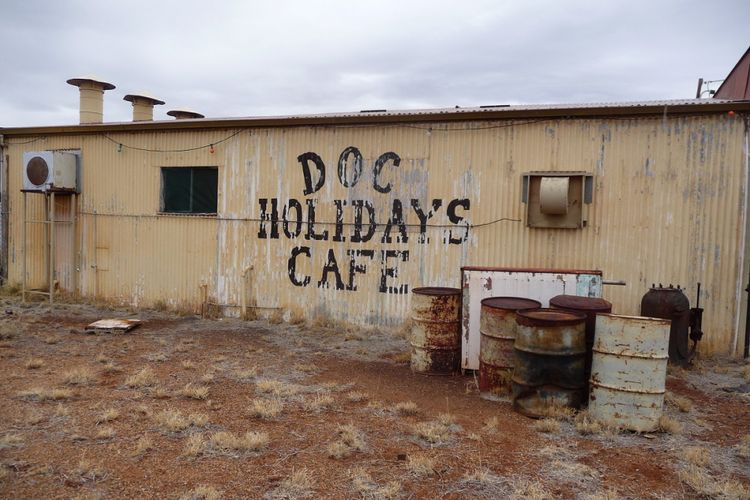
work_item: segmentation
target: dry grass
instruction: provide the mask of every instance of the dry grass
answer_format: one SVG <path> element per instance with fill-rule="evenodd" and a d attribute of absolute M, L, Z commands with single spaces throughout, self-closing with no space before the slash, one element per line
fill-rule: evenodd
<path fill-rule="evenodd" d="M 132 388 L 136 388 L 151 387 L 157 384 L 158 381 L 155 374 L 153 370 L 147 367 L 145 367 L 135 374 L 128 377 L 125 381 L 125 386 Z"/>
<path fill-rule="evenodd" d="M 391 355 L 390 358 L 394 363 L 407 363 L 411 361 L 411 353 L 407 351 L 408 352 L 402 352 Z"/>
<path fill-rule="evenodd" d="M 119 411 L 115 409 L 109 408 L 111 409 L 106 410 L 99 415 L 96 419 L 96 424 L 107 423 L 116 420 L 119 416 Z"/>
<path fill-rule="evenodd" d="M 8 449 L 13 448 L 18 448 L 24 446 L 24 440 L 22 435 L 15 433 L 11 433 L 0 436 L 0 450 Z"/>
<path fill-rule="evenodd" d="M 742 436 L 740 443 L 739 443 L 733 447 L 735 454 L 741 458 L 746 459 L 750 459 L 750 434 Z"/>
<path fill-rule="evenodd" d="M 617 429 L 616 429 L 596 420 L 592 419 L 587 410 L 578 412 L 575 419 L 575 426 L 578 433 L 584 435 L 608 434 L 613 435 L 617 433 Z"/>
<path fill-rule="evenodd" d="M 194 370 L 196 367 L 196 365 L 193 361 L 189 360 L 185 360 L 181 362 L 181 364 L 182 368 L 188 370 Z"/>
<path fill-rule="evenodd" d="M 707 448 L 698 446 L 688 446 L 682 450 L 681 455 L 684 460 L 689 463 L 696 466 L 703 467 L 707 466 L 711 460 L 711 456 L 710 452 Z"/>
<path fill-rule="evenodd" d="M 695 465 L 691 465 L 684 469 L 679 471 L 678 476 L 681 482 L 691 488 L 700 498 L 719 499 L 745 499 L 750 498 L 750 491 L 746 488 L 737 479 L 717 477 L 715 474 Z"/>
<path fill-rule="evenodd" d="M 540 412 L 543 417 L 561 421 L 571 421 L 576 414 L 576 410 L 570 407 L 561 404 L 553 400 L 553 404 L 545 407 Z"/>
<path fill-rule="evenodd" d="M 139 458 L 143 456 L 148 452 L 154 449 L 153 443 L 151 439 L 148 435 L 142 435 L 138 440 L 134 449 L 131 454 L 131 457 L 135 458 Z"/>
<path fill-rule="evenodd" d="M 348 402 L 357 403 L 367 401 L 369 398 L 369 394 L 357 391 L 351 391 L 346 394 L 346 398 Z"/>
<path fill-rule="evenodd" d="M 56 337 L 52 336 L 47 336 L 49 337 L 45 337 L 43 341 L 44 341 L 45 344 L 52 345 L 57 344 L 59 341 L 60 340 Z"/>
<path fill-rule="evenodd" d="M 156 386 L 151 388 L 150 394 L 153 398 L 162 400 L 163 399 L 167 399 L 171 396 L 169 392 L 164 386 Z"/>
<path fill-rule="evenodd" d="M 67 385 L 80 386 L 87 386 L 95 383 L 97 379 L 95 374 L 92 369 L 87 366 L 79 366 L 67 371 L 63 373 L 63 383 Z"/>
<path fill-rule="evenodd" d="M 148 361 L 153 362 L 164 362 L 168 361 L 169 357 L 166 353 L 161 352 L 159 353 L 154 353 L 150 354 L 145 357 Z"/>
<path fill-rule="evenodd" d="M 199 400 L 203 400 L 207 399 L 209 392 L 209 388 L 204 386 L 195 386 L 189 382 L 184 388 L 179 391 L 179 395 L 186 398 Z"/>
<path fill-rule="evenodd" d="M 497 430 L 499 423 L 499 419 L 497 416 L 493 416 L 484 422 L 483 429 L 482 427 L 482 432 L 489 433 L 494 432 Z"/>
<path fill-rule="evenodd" d="M 399 498 L 401 491 L 401 484 L 397 481 L 391 481 L 383 485 L 376 483 L 370 474 L 362 467 L 357 467 L 350 470 L 348 474 L 354 490 L 360 497 L 365 498 L 388 499 Z"/>
<path fill-rule="evenodd" d="M 72 472 L 74 476 L 78 477 L 82 482 L 102 480 L 106 475 L 106 471 L 98 466 L 85 459 L 81 459 L 78 463 L 76 467 Z"/>
<path fill-rule="evenodd" d="M 271 315 L 267 321 L 271 324 L 281 324 L 284 320 L 284 310 L 282 309 L 276 309 Z"/>
<path fill-rule="evenodd" d="M 193 434 L 187 437 L 183 453 L 183 456 L 194 458 L 202 454 L 204 449 L 205 443 L 204 438 L 202 434 Z"/>
<path fill-rule="evenodd" d="M 693 402 L 689 399 L 685 397 L 677 395 L 671 392 L 666 392 L 664 400 L 666 404 L 675 408 L 684 413 L 690 412 L 693 406 Z"/>
<path fill-rule="evenodd" d="M 30 358 L 30 359 L 26 361 L 25 365 L 24 365 L 26 369 L 32 370 L 41 368 L 45 366 L 45 363 L 43 359 L 39 358 Z"/>
<path fill-rule="evenodd" d="M 440 414 L 435 421 L 421 422 L 413 426 L 414 435 L 417 439 L 432 445 L 438 445 L 448 443 L 452 438 L 457 429 L 454 423 L 454 418 L 448 414 Z"/>
<path fill-rule="evenodd" d="M 300 371 L 304 373 L 312 373 L 318 371 L 319 368 L 314 364 L 312 363 L 296 363 L 291 367 L 294 369 L 298 371 Z"/>
<path fill-rule="evenodd" d="M 433 458 L 426 455 L 410 455 L 406 463 L 407 470 L 413 475 L 419 477 L 423 477 L 430 476 L 436 473 L 436 460 Z"/>
<path fill-rule="evenodd" d="M 224 431 L 213 433 L 204 443 L 203 448 L 204 452 L 212 452 L 218 454 L 232 456 L 252 452 L 260 452 L 266 448 L 271 440 L 266 432 L 249 431 L 240 436 Z"/>
<path fill-rule="evenodd" d="M 253 367 L 243 369 L 235 371 L 235 376 L 239 381 L 246 382 L 250 382 L 254 380 L 258 375 L 258 371 L 257 367 L 253 366 Z"/>
<path fill-rule="evenodd" d="M 462 486 L 462 490 L 468 490 L 476 495 L 465 495 L 474 498 L 509 498 L 509 488 L 508 481 L 504 478 L 499 476 L 486 468 L 481 467 L 468 472 L 459 480 L 459 484 Z"/>
<path fill-rule="evenodd" d="M 259 418 L 269 420 L 277 417 L 283 412 L 283 403 L 277 399 L 270 399 L 260 398 L 258 399 L 253 399 L 250 404 L 248 411 L 251 416 L 255 418 Z"/>
<path fill-rule="evenodd" d="M 659 419 L 658 425 L 658 429 L 663 432 L 674 435 L 681 434 L 684 428 L 682 424 L 673 418 L 666 415 L 662 415 Z"/>
<path fill-rule="evenodd" d="M 212 371 L 208 371 L 203 374 L 200 379 L 200 382 L 204 384 L 209 384 L 214 382 L 215 380 L 215 373 Z"/>
<path fill-rule="evenodd" d="M 747 365 L 742 368 L 742 375 L 745 381 L 745 382 L 750 383 L 750 365 Z"/>
<path fill-rule="evenodd" d="M 560 432 L 561 428 L 560 422 L 556 419 L 547 417 L 539 420 L 535 421 L 532 427 L 536 430 L 543 433 L 556 433 Z"/>
<path fill-rule="evenodd" d="M 417 404 L 412 401 L 407 401 L 405 402 L 400 402 L 395 405 L 393 409 L 396 414 L 403 415 L 415 415 L 419 413 L 419 409 Z"/>
<path fill-rule="evenodd" d="M 205 427 L 208 423 L 208 418 L 205 414 L 195 413 L 190 413 L 187 417 L 177 410 L 166 409 L 160 412 L 153 417 L 157 425 L 162 432 L 173 433 L 181 432 L 190 427 Z"/>
<path fill-rule="evenodd" d="M 32 388 L 18 393 L 18 397 L 25 400 L 42 402 L 45 401 L 56 401 L 65 400 L 73 398 L 75 394 L 72 390 L 59 388 L 52 389 L 38 388 Z"/>
<path fill-rule="evenodd" d="M 99 429 L 95 436 L 95 439 L 100 440 L 108 440 L 114 438 L 116 432 L 114 428 L 110 427 L 104 427 Z"/>
<path fill-rule="evenodd" d="M 337 429 L 338 439 L 327 446 L 328 457 L 339 459 L 349 456 L 355 452 L 364 452 L 366 449 L 366 444 L 363 432 L 351 424 L 339 425 Z"/>
<path fill-rule="evenodd" d="M 303 409 L 309 412 L 319 413 L 328 409 L 332 407 L 334 403 L 334 398 L 327 394 L 317 394 L 310 399 L 306 400 L 303 404 Z"/>
<path fill-rule="evenodd" d="M 312 474 L 306 467 L 301 469 L 293 470 L 291 475 L 281 481 L 278 487 L 267 496 L 271 498 L 292 499 L 298 499 L 309 498 L 314 496 L 313 490 L 316 484 Z"/>
<path fill-rule="evenodd" d="M 277 380 L 267 379 L 260 379 L 255 382 L 256 390 L 261 393 L 270 394 L 279 398 L 283 398 L 293 396 L 299 392 L 299 387 L 296 385 Z"/>
<path fill-rule="evenodd" d="M 527 478 L 517 478 L 510 483 L 512 492 L 508 496 L 508 500 L 552 500 L 555 498 L 545 487 L 542 483 L 536 480 Z"/>
<path fill-rule="evenodd" d="M 210 486 L 201 485 L 183 494 L 179 498 L 179 500 L 218 500 L 222 498 L 222 492 Z"/>
<path fill-rule="evenodd" d="M 306 321 L 304 311 L 300 308 L 295 308 L 290 311 L 289 323 L 293 325 L 303 325 Z"/>

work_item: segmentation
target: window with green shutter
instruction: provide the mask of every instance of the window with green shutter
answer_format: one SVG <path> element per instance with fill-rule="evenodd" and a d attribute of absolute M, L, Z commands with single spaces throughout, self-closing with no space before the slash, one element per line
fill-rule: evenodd
<path fill-rule="evenodd" d="M 161 167 L 161 200 L 160 211 L 166 213 L 217 214 L 218 171 L 217 167 Z"/>

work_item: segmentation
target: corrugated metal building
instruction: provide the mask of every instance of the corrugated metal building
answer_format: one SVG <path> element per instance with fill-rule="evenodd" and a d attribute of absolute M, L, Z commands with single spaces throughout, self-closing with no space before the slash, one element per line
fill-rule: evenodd
<path fill-rule="evenodd" d="M 24 152 L 70 149 L 80 154 L 80 195 L 55 195 L 56 220 L 76 220 L 76 224 L 55 223 L 55 280 L 61 289 L 140 306 L 163 301 L 171 306 L 198 310 L 206 298 L 229 315 L 238 315 L 244 306 L 266 316 L 281 307 L 287 314 L 326 315 L 360 324 L 397 325 L 409 314 L 411 288 L 423 285 L 459 286 L 462 266 L 536 267 L 602 270 L 605 279 L 626 281 L 627 287 L 604 287 L 616 313 L 638 314 L 640 299 L 652 283 L 681 284 L 694 304 L 696 283 L 701 282 L 701 306 L 705 308 L 703 351 L 739 354 L 744 334 L 748 264 L 747 240 L 748 132 L 749 102 L 709 100 L 555 106 L 522 106 L 229 119 L 194 119 L 2 129 L 7 219 L 7 277 L 19 283 L 26 268 L 29 286 L 45 287 L 48 279 L 43 224 L 24 223 L 24 196 L 27 222 L 45 219 L 45 195 L 23 192 Z M 25 268 L 23 255 L 24 225 L 27 229 Z"/>

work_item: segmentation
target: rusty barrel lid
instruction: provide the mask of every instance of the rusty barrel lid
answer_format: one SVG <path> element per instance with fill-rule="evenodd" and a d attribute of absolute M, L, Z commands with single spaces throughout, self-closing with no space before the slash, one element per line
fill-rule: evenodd
<path fill-rule="evenodd" d="M 562 309 L 566 309 L 578 311 L 595 312 L 608 312 L 612 310 L 612 305 L 610 302 L 600 298 L 592 297 L 587 297 L 571 295 L 558 295 L 549 300 L 550 305 Z"/>
<path fill-rule="evenodd" d="M 420 287 L 412 289 L 412 293 L 421 295 L 436 296 L 441 296 L 460 295 L 461 293 L 461 288 L 443 287 Z"/>
<path fill-rule="evenodd" d="M 494 309 L 498 309 L 516 311 L 526 309 L 535 309 L 541 307 L 541 303 L 535 300 L 521 297 L 514 297 L 503 296 L 499 297 L 493 297 L 484 299 L 480 302 L 482 307 L 488 307 Z"/>
<path fill-rule="evenodd" d="M 560 309 L 542 308 L 517 311 L 516 321 L 519 325 L 535 327 L 540 326 L 562 326 L 579 324 L 586 320 L 586 315 L 581 313 Z"/>

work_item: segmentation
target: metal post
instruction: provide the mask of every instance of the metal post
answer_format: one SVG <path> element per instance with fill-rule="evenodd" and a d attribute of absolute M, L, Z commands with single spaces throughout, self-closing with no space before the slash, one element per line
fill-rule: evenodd
<path fill-rule="evenodd" d="M 23 197 L 22 210 L 22 242 L 21 246 L 22 270 L 22 302 L 25 302 L 26 298 L 27 272 L 27 262 L 26 264 L 27 256 L 27 192 L 24 191 L 22 197 Z"/>
<path fill-rule="evenodd" d="M 80 267 L 78 260 L 77 245 L 77 211 L 76 194 L 74 191 L 70 197 L 71 201 L 71 205 L 70 210 L 72 231 L 71 229 L 72 247 L 73 272 L 72 281 L 73 281 L 72 286 L 73 292 L 76 297 L 78 296 L 78 286 L 79 280 L 78 271 Z"/>
<path fill-rule="evenodd" d="M 54 287 L 55 261 L 55 194 L 52 190 L 50 198 L 50 214 L 49 229 L 50 233 L 49 277 L 49 301 L 51 305 L 53 303 Z"/>
<path fill-rule="evenodd" d="M 746 308 L 746 318 L 745 337 L 744 350 L 743 357 L 746 358 L 750 357 L 750 278 L 749 276 L 748 286 L 744 289 L 749 294 L 747 303 Z"/>

